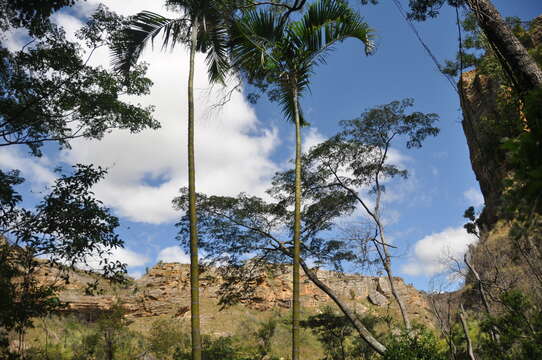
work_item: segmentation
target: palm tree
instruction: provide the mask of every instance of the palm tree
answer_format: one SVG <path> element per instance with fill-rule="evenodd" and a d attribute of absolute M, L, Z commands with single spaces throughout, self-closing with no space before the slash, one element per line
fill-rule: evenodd
<path fill-rule="evenodd" d="M 318 0 L 310 5 L 300 20 L 291 22 L 283 21 L 283 17 L 275 12 L 259 10 L 247 11 L 241 19 L 232 25 L 232 64 L 245 73 L 249 81 L 265 81 L 274 85 L 284 116 L 295 124 L 296 142 L 295 171 L 295 209 L 293 236 L 293 283 L 292 360 L 299 360 L 300 285 L 299 280 L 300 265 L 301 203 L 301 127 L 307 124 L 304 120 L 298 99 L 309 89 L 309 80 L 315 66 L 324 62 L 326 56 L 336 43 L 351 37 L 360 40 L 365 46 L 365 51 L 367 55 L 373 50 L 372 31 L 359 15 L 350 9 L 345 1 L 337 0 Z"/>
<path fill-rule="evenodd" d="M 188 167 L 190 235 L 191 308 L 192 360 L 201 360 L 201 349 L 199 295 L 199 273 L 195 178 L 194 141 L 194 96 L 193 91 L 195 54 L 199 51 L 207 54 L 206 59 L 209 78 L 213 82 L 223 83 L 225 76 L 229 69 L 228 54 L 228 28 L 226 24 L 225 2 L 220 0 L 166 0 L 166 6 L 183 14 L 181 18 L 169 19 L 153 12 L 145 11 L 139 13 L 132 18 L 127 28 L 120 32 L 119 39 L 112 48 L 114 69 L 125 74 L 137 61 L 142 51 L 149 43 L 153 44 L 154 40 L 158 35 L 162 33 L 162 49 L 179 44 L 187 46 L 190 53 L 188 87 Z"/>

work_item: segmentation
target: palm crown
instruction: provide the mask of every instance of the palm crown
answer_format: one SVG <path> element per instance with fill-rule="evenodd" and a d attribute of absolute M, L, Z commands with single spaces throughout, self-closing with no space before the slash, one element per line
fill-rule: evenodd
<path fill-rule="evenodd" d="M 325 62 L 325 57 L 335 44 L 349 38 L 359 39 L 364 44 L 366 54 L 371 53 L 374 48 L 372 31 L 362 18 L 342 0 L 320 0 L 311 4 L 300 20 L 286 23 L 282 20 L 282 16 L 275 12 L 251 10 L 246 12 L 240 21 L 234 23 L 232 31 L 232 61 L 235 66 L 243 71 L 250 80 L 263 80 L 277 85 L 279 92 L 279 99 L 284 114 L 289 120 L 293 120 L 294 112 L 292 92 L 294 87 L 301 96 L 309 86 L 309 79 L 315 65 Z"/>
<path fill-rule="evenodd" d="M 143 49 L 150 44 L 152 47 L 157 36 L 162 34 L 162 49 L 173 47 L 178 44 L 189 46 L 192 33 L 195 29 L 197 33 L 196 50 L 206 54 L 207 67 L 210 80 L 214 82 L 223 82 L 229 68 L 228 61 L 228 29 L 226 23 L 226 14 L 228 10 L 223 1 L 219 0 L 166 0 L 166 7 L 183 13 L 183 17 L 171 19 L 150 11 L 143 11 L 133 16 L 128 27 L 120 33 L 120 37 L 112 49 L 114 69 L 125 73 L 137 62 Z"/>

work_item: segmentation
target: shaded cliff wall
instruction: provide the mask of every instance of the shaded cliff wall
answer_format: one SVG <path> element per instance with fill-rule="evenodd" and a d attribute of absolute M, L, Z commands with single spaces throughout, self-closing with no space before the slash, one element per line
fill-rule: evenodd
<path fill-rule="evenodd" d="M 487 230 L 491 229 L 500 217 L 498 210 L 503 190 L 503 181 L 506 177 L 508 172 L 505 153 L 501 148 L 501 142 L 504 137 L 518 136 L 517 129 L 510 122 L 512 115 L 503 113 L 503 109 L 499 109 L 498 100 L 498 95 L 506 92 L 495 79 L 485 75 L 479 74 L 474 70 L 462 74 L 459 86 L 463 85 L 463 95 L 461 101 L 463 116 L 462 124 L 469 150 L 472 168 L 480 185 L 485 202 L 485 207 L 480 217 L 480 222 Z M 528 48 L 534 48 L 542 43 L 542 14 L 533 20 L 528 41 L 524 45 Z"/>
<path fill-rule="evenodd" d="M 492 300 L 497 299 L 502 292 L 511 289 L 520 289 L 532 296 L 542 296 L 542 282 L 535 279 L 542 264 L 542 256 L 535 256 L 537 249 L 528 242 L 537 237 L 542 228 L 535 224 L 520 224 L 519 229 L 528 230 L 523 236 L 515 225 L 518 220 L 518 213 L 510 214 L 499 212 L 504 190 L 504 182 L 511 170 L 507 165 L 505 152 L 501 148 L 502 138 L 508 136 L 516 136 L 521 129 L 517 123 L 517 109 L 508 109 L 500 105 L 498 99 L 507 96 L 509 89 L 500 85 L 496 80 L 473 70 L 462 74 L 464 94 L 461 102 L 464 118 L 462 123 L 470 154 L 471 163 L 485 200 L 485 207 L 480 215 L 480 239 L 477 245 L 470 250 L 471 262 L 482 278 L 484 285 Z M 534 19 L 527 36 L 523 40 L 524 45 L 537 55 L 537 61 L 542 64 L 542 15 Z M 470 305 L 479 305 L 481 310 L 480 297 L 473 274 L 468 274 L 466 281 L 466 285 L 461 296 L 463 301 Z M 506 114 L 506 110 L 515 112 Z"/>

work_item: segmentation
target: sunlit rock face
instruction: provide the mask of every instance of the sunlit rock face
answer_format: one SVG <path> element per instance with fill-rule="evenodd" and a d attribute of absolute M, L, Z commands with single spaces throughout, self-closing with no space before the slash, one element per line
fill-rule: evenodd
<path fill-rule="evenodd" d="M 95 314 L 100 311 L 109 309 L 113 304 L 119 303 L 127 310 L 127 316 L 140 318 L 161 316 L 190 317 L 190 280 L 189 265 L 176 263 L 160 263 L 148 270 L 147 274 L 123 287 L 108 287 L 104 282 L 105 291 L 98 295 L 85 295 L 86 284 L 95 281 L 96 275 L 83 272 L 74 272 L 70 274 L 69 286 L 60 293 L 61 300 L 68 303 L 66 311 L 81 313 Z M 392 296 L 388 280 L 384 277 L 362 276 L 315 269 L 319 279 L 332 289 L 349 307 L 358 313 L 388 311 L 396 312 L 398 310 Z M 292 295 L 291 272 L 285 266 L 284 271 L 266 275 L 257 280 L 256 291 L 247 299 L 240 300 L 241 305 L 255 311 L 269 311 L 286 310 L 290 308 Z M 428 303 L 425 295 L 404 282 L 401 278 L 394 278 L 395 287 L 412 315 L 422 321 L 430 321 L 431 317 Z M 200 275 L 200 294 L 203 304 L 214 312 L 219 310 L 220 286 L 223 280 L 216 268 L 206 268 Z M 301 278 L 301 301 L 304 308 L 311 312 L 317 312 L 326 305 L 334 305 L 329 297 L 312 283 L 304 274 Z M 55 279 L 54 271 L 44 268 L 40 281 L 47 282 Z"/>

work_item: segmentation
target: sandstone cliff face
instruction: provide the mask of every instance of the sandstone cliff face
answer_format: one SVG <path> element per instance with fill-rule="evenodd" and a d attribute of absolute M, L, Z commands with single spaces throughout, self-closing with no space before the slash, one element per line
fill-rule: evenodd
<path fill-rule="evenodd" d="M 121 303 L 126 310 L 129 317 L 152 317 L 165 315 L 179 317 L 188 317 L 190 302 L 189 266 L 177 263 L 159 263 L 145 275 L 120 291 L 105 295 L 92 296 L 83 294 L 83 290 L 87 283 L 95 279 L 89 275 L 75 273 L 70 282 L 69 288 L 60 293 L 60 299 L 68 303 L 67 310 L 79 313 L 93 312 L 109 309 L 114 303 Z M 342 275 L 335 272 L 319 270 L 318 277 L 330 287 L 357 312 L 363 313 L 377 309 L 396 311 L 396 306 L 393 300 L 388 280 L 383 277 L 369 277 L 357 275 Z M 250 310 L 266 312 L 289 308 L 292 294 L 290 272 L 262 279 L 258 286 L 254 297 L 241 303 Z M 409 311 L 414 318 L 424 322 L 430 322 L 431 318 L 429 306 L 424 295 L 411 286 L 405 284 L 401 278 L 395 278 L 395 284 Z M 302 286 L 301 301 L 304 307 L 315 312 L 324 306 L 332 304 L 328 297 L 303 275 L 301 279 Z M 218 312 L 220 277 L 214 269 L 209 269 L 201 275 L 201 298 Z M 48 280 L 44 276 L 43 281 Z"/>
<path fill-rule="evenodd" d="M 479 74 L 474 70 L 462 74 L 463 95 L 461 101 L 464 118 L 462 124 L 468 145 L 472 167 L 478 181 L 485 200 L 485 208 L 480 217 L 481 223 L 490 229 L 499 219 L 497 212 L 502 192 L 502 180 L 507 176 L 507 171 L 504 152 L 500 149 L 501 141 L 504 136 L 513 136 L 517 134 L 508 132 L 506 125 L 508 120 L 506 115 L 502 115 L 498 110 L 497 97 L 499 86 L 498 82 L 487 76 Z M 524 44 L 528 47 L 535 47 L 542 43 L 542 15 L 534 19 L 530 34 L 530 44 Z"/>
<path fill-rule="evenodd" d="M 462 123 L 469 150 L 472 168 L 480 185 L 485 202 L 485 208 L 480 220 L 489 227 L 496 222 L 497 218 L 496 210 L 498 206 L 502 191 L 502 181 L 506 174 L 505 159 L 504 154 L 500 149 L 501 136 L 493 125 L 501 120 L 497 108 L 496 102 L 498 86 L 497 82 L 486 76 L 477 74 L 475 70 L 462 74 L 463 90 L 463 96 L 461 104 L 463 111 L 463 119 Z"/>
<path fill-rule="evenodd" d="M 485 200 L 485 207 L 480 217 L 481 228 L 479 242 L 470 252 L 471 262 L 483 281 L 486 293 L 490 294 L 490 300 L 497 308 L 499 304 L 491 299 L 497 299 L 504 291 L 515 288 L 534 296 L 540 287 L 538 282 L 534 281 L 532 271 L 527 264 L 526 257 L 537 258 L 531 254 L 525 253 L 525 247 L 511 229 L 513 224 L 510 220 L 511 214 L 499 214 L 498 210 L 503 192 L 503 182 L 509 174 L 505 154 L 501 147 L 501 141 L 504 136 L 515 136 L 519 130 L 517 125 L 517 109 L 513 109 L 514 113 L 507 116 L 504 109 L 499 109 L 498 97 L 507 94 L 508 89 L 501 87 L 498 81 L 474 71 L 463 73 L 462 78 L 464 92 L 461 104 L 464 116 L 463 127 L 469 149 L 471 162 Z M 481 305 L 477 282 L 472 274 L 468 274 L 465 285 L 460 294 L 461 301 L 470 306 L 479 307 L 480 311 L 484 311 Z M 527 48 L 539 47 L 542 42 L 542 15 L 534 19 L 528 36 L 522 40 Z M 528 237 L 535 233 L 531 228 Z M 510 125 L 510 120 L 516 123 Z"/>

